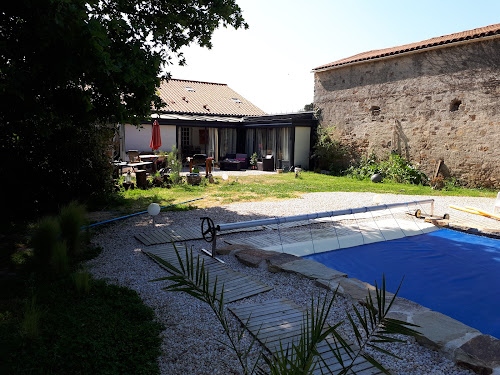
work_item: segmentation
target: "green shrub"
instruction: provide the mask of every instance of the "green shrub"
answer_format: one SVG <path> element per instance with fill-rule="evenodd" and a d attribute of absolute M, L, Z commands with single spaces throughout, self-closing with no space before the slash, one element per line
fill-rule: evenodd
<path fill-rule="evenodd" d="M 317 139 L 314 148 L 314 152 L 311 157 L 314 161 L 315 169 L 323 170 L 327 170 L 335 174 L 339 174 L 344 167 L 345 160 L 350 154 L 348 147 L 337 140 L 333 139 L 328 129 L 324 128 L 320 125 L 317 129 L 316 137 Z"/>
<path fill-rule="evenodd" d="M 26 302 L 24 313 L 21 324 L 21 334 L 25 337 L 30 340 L 36 339 L 40 334 L 40 322 L 42 314 L 42 309 L 36 304 L 36 298 L 32 295 L 31 299 Z"/>
<path fill-rule="evenodd" d="M 74 282 L 77 292 L 81 294 L 87 294 L 90 292 L 91 286 L 91 274 L 85 271 L 80 271 L 82 272 L 77 272 L 72 275 L 72 278 Z"/>
<path fill-rule="evenodd" d="M 44 267 L 49 266 L 53 252 L 53 249 L 59 241 L 61 232 L 59 220 L 55 217 L 50 216 L 43 218 L 39 221 L 31 240 L 31 244 L 34 250 L 35 260 L 40 267 Z"/>
<path fill-rule="evenodd" d="M 67 246 L 65 241 L 59 241 L 52 247 L 51 261 L 51 265 L 55 275 L 64 275 L 68 273 L 69 267 L 69 260 Z"/>
<path fill-rule="evenodd" d="M 367 157 L 363 156 L 356 166 L 352 166 L 346 171 L 346 175 L 361 180 L 370 178 L 374 174 L 381 174 L 384 179 L 398 183 L 417 184 L 425 184 L 428 180 L 426 175 L 415 166 L 404 158 L 394 153 L 390 154 L 389 158 L 386 160 L 379 161 L 375 154 L 373 153 Z"/>
<path fill-rule="evenodd" d="M 79 253 L 81 246 L 80 247 L 81 237 L 81 229 L 85 222 L 86 209 L 76 201 L 71 202 L 60 210 L 59 219 L 62 239 L 63 237 L 66 242 L 69 255 L 70 254 L 75 254 Z"/>
<path fill-rule="evenodd" d="M 173 184 L 178 184 L 182 180 L 180 175 L 182 168 L 182 163 L 180 159 L 179 158 L 178 151 L 176 147 L 177 146 L 172 146 L 172 151 L 167 154 L 166 163 L 167 167 L 166 168 L 170 170 L 170 177 L 172 181 Z"/>
<path fill-rule="evenodd" d="M 382 174 L 382 167 L 379 163 L 375 154 L 373 153 L 368 156 L 362 156 L 360 160 L 357 165 L 349 167 L 346 172 L 345 172 L 347 176 L 361 180 L 369 178 L 374 174 Z"/>

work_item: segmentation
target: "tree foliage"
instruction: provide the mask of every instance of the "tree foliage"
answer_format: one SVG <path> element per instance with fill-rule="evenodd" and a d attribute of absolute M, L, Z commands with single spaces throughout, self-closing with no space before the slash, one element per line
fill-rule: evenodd
<path fill-rule="evenodd" d="M 157 109 L 161 104 L 156 93 L 161 78 L 168 78 L 168 64 L 185 63 L 180 48 L 192 43 L 211 48 L 211 36 L 218 26 L 248 27 L 235 0 L 206 1 L 202 0 L 178 1 L 155 0 L 21 0 L 2 3 L 0 15 L 0 96 L 3 108 L 0 114 L 0 146 L 3 155 L 14 162 L 4 168 L 3 176 L 9 176 L 8 193 L 23 194 L 23 206 L 42 211 L 74 198 L 84 200 L 109 190 L 111 183 L 109 176 L 109 159 L 104 152 L 113 134 L 113 123 L 137 123 L 149 116 L 153 102 Z M 13 178 L 19 173 L 25 178 Z"/>

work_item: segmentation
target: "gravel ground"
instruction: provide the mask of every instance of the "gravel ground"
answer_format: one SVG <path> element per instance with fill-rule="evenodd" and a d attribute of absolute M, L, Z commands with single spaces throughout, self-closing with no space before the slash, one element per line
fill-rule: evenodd
<path fill-rule="evenodd" d="M 146 215 L 140 215 L 97 228 L 94 243 L 103 247 L 103 252 L 86 265 L 94 276 L 137 291 L 145 303 L 154 309 L 157 319 L 164 324 L 162 354 L 158 360 L 162 374 L 241 374 L 241 367 L 234 355 L 223 343 L 227 343 L 227 339 L 209 307 L 186 294 L 162 290 L 169 282 L 150 282 L 150 280 L 166 276 L 166 272 L 140 251 L 144 246 L 135 239 L 133 235 L 152 229 L 151 219 Z M 282 201 L 241 203 L 200 210 L 161 213 L 157 220 L 157 226 L 178 225 L 199 227 L 201 216 L 210 216 L 217 223 L 233 222 L 267 217 L 284 216 L 338 209 L 373 205 L 374 193 L 355 193 L 333 192 L 304 194 L 301 198 Z M 291 274 L 272 274 L 264 270 L 244 267 L 231 255 L 223 258 L 231 268 L 254 277 L 273 287 L 272 291 L 239 301 L 233 304 L 249 303 L 285 297 L 306 308 L 310 305 L 311 296 L 320 296 L 325 291 L 317 287 L 310 280 Z M 437 352 L 424 348 L 411 339 L 406 343 L 389 347 L 403 360 L 396 360 L 384 355 L 377 355 L 384 365 L 396 374 L 473 374 L 457 366 Z M 500 223 L 493 220 L 449 209 L 448 205 L 472 206 L 491 211 L 495 201 L 491 198 L 445 197 L 436 197 L 436 214 L 451 213 L 451 220 L 475 226 L 500 229 Z M 331 324 L 345 319 L 345 310 L 350 308 L 350 304 L 346 299 L 338 297 L 330 317 Z M 424 197 L 383 194 L 381 203 L 413 201 Z M 197 249 L 209 245 L 203 241 L 193 241 L 188 244 Z M 229 312 L 233 328 L 238 330 L 239 324 Z M 247 335 L 242 344 L 247 346 L 252 340 Z M 346 328 L 343 332 L 349 336 L 353 334 Z M 255 360 L 256 348 L 250 360 Z M 240 236 L 250 236 L 247 232 Z"/>

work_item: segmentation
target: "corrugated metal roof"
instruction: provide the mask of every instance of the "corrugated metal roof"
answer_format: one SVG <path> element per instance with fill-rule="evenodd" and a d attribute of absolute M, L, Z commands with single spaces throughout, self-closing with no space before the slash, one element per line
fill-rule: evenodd
<path fill-rule="evenodd" d="M 161 99 L 168 105 L 162 108 L 162 111 L 172 113 L 178 113 L 208 115 L 242 116 L 259 116 L 267 114 L 225 84 L 173 79 L 168 81 L 162 81 L 161 85 L 159 89 Z"/>
<path fill-rule="evenodd" d="M 456 33 L 433 38 L 419 42 L 383 49 L 364 52 L 350 57 L 335 61 L 331 63 L 323 65 L 313 69 L 313 71 L 318 71 L 332 69 L 354 63 L 357 63 L 390 56 L 400 54 L 409 53 L 418 50 L 422 50 L 428 48 L 440 46 L 444 47 L 448 44 L 497 35 L 500 36 L 500 23 L 492 25 Z"/>

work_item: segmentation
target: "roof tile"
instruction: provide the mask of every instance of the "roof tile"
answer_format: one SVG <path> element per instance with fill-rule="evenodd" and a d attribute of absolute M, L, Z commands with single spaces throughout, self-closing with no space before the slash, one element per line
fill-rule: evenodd
<path fill-rule="evenodd" d="M 417 50 L 439 46 L 444 46 L 451 43 L 496 35 L 500 35 L 500 23 L 483 27 L 456 33 L 433 38 L 419 42 L 383 49 L 364 52 L 350 57 L 335 61 L 331 63 L 323 65 L 313 69 L 313 71 L 319 71 L 327 69 L 331 69 L 349 64 L 356 63 L 383 57 L 406 53 Z"/>

